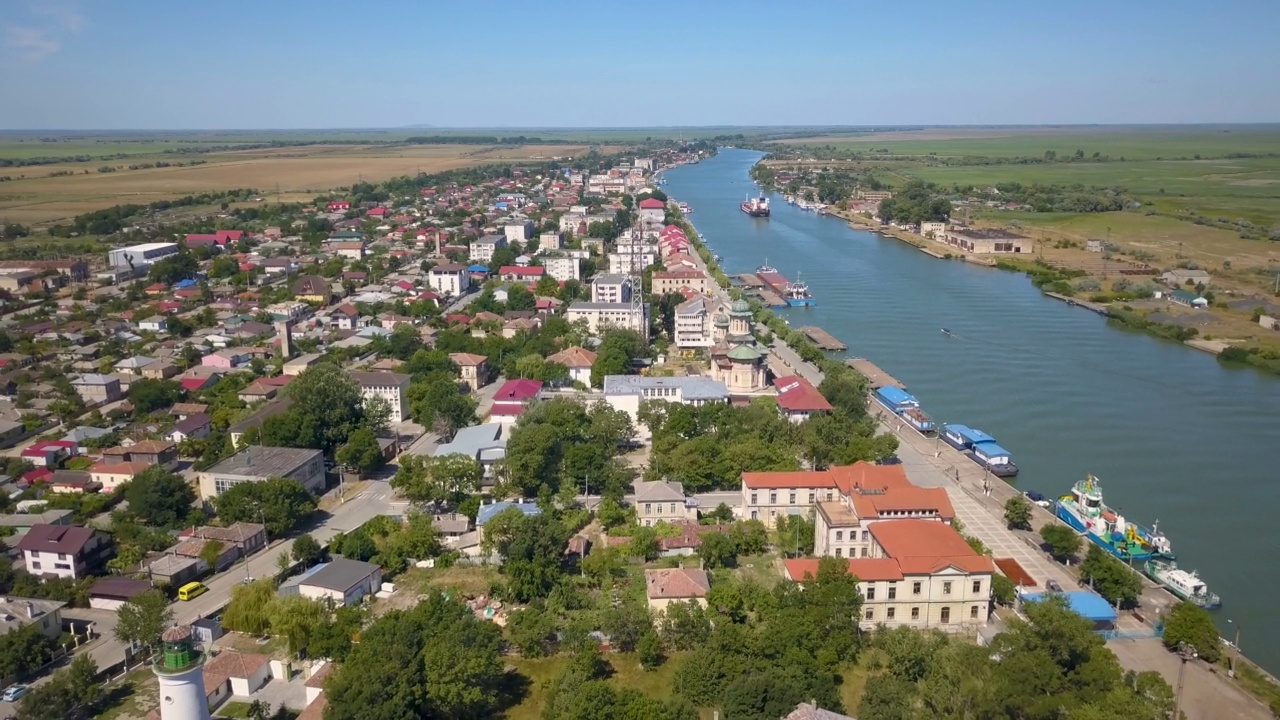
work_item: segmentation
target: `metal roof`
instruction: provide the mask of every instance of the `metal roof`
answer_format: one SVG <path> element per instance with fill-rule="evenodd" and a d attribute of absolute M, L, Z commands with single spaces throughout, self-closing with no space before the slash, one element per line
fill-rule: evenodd
<path fill-rule="evenodd" d="M 345 592 L 380 570 L 380 566 L 370 563 L 343 558 L 337 558 L 309 576 L 300 584 Z"/>

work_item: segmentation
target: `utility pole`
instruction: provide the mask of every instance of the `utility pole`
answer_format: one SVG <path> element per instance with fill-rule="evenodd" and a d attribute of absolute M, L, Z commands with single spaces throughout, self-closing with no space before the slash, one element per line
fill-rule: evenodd
<path fill-rule="evenodd" d="M 1230 658 L 1230 663 L 1228 673 L 1228 678 L 1235 678 L 1235 669 L 1236 663 L 1240 655 L 1240 646 L 1239 648 L 1241 626 L 1233 621 L 1231 618 L 1226 621 L 1235 627 L 1235 638 L 1233 646 L 1233 652 Z"/>
<path fill-rule="evenodd" d="M 1180 660 L 1180 666 L 1177 681 L 1174 712 L 1172 717 L 1176 720 L 1181 717 L 1181 705 L 1184 682 L 1185 668 L 1188 662 L 1198 656 L 1193 648 L 1184 643 L 1180 643 L 1176 651 Z"/>

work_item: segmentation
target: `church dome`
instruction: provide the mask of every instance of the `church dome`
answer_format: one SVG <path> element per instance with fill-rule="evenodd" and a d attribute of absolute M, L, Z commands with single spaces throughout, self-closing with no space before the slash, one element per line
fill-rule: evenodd
<path fill-rule="evenodd" d="M 727 317 L 722 314 L 718 314 L 714 320 L 715 325 L 719 327 L 726 327 L 729 325 L 729 321 Z"/>
<path fill-rule="evenodd" d="M 732 303 L 731 312 L 735 314 L 750 313 L 750 305 L 744 300 L 739 299 Z"/>

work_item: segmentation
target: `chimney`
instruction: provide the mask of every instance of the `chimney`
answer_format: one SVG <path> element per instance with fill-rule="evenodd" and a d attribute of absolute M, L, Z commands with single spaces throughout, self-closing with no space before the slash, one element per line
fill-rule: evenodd
<path fill-rule="evenodd" d="M 24 602 L 26 613 L 28 619 L 34 619 L 36 615 L 33 604 L 29 600 Z"/>

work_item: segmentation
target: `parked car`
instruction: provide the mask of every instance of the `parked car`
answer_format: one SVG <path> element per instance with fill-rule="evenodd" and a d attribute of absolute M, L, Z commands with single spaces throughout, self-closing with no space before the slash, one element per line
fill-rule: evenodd
<path fill-rule="evenodd" d="M 891 456 L 889 457 L 883 458 L 876 461 L 876 465 L 900 465 L 903 461 L 899 457 L 895 456 Z"/>
<path fill-rule="evenodd" d="M 26 685 L 16 684 L 6 689 L 0 698 L 5 702 L 15 702 L 30 692 L 30 687 Z"/>
<path fill-rule="evenodd" d="M 1026 498 L 1034 504 L 1046 509 L 1052 507 L 1052 501 L 1039 492 L 1034 490 L 1029 490 L 1024 493 Z"/>

